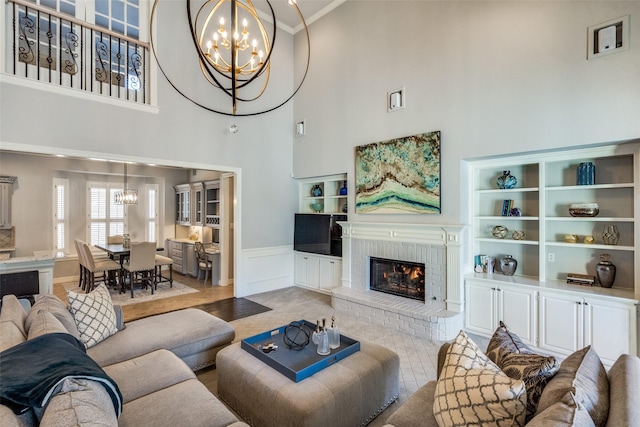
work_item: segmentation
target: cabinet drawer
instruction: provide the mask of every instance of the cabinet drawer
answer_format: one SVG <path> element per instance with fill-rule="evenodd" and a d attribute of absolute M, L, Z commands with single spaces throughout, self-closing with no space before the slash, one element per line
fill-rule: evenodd
<path fill-rule="evenodd" d="M 170 242 L 170 249 L 173 255 L 174 254 L 182 254 L 183 248 L 183 244 L 178 242 L 172 242 L 174 241 Z"/>

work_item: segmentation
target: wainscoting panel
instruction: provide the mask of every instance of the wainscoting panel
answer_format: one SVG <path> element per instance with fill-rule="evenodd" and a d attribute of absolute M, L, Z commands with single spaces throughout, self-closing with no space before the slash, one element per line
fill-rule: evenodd
<path fill-rule="evenodd" d="M 264 292 L 280 289 L 294 285 L 294 257 L 292 245 L 275 247 L 242 250 L 242 259 L 242 284 L 236 287 L 236 297 L 241 297 Z"/>

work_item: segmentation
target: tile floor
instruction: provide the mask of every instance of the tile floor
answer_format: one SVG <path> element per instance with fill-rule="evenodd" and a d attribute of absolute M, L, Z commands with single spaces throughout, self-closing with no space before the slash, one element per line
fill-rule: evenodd
<path fill-rule="evenodd" d="M 378 343 L 396 352 L 400 358 L 400 398 L 373 421 L 369 426 L 374 427 L 383 426 L 387 418 L 420 387 L 427 382 L 436 378 L 437 351 L 442 343 L 399 332 L 387 327 L 365 323 L 354 314 L 337 312 L 331 307 L 330 296 L 296 287 L 291 287 L 246 297 L 255 302 L 270 307 L 271 311 L 230 322 L 236 330 L 236 342 L 263 331 L 281 326 L 295 320 L 305 319 L 314 322 L 318 319 L 326 318 L 329 323 L 332 315 L 336 315 L 336 324 L 344 334 L 352 338 L 366 340 Z M 199 378 L 215 395 L 217 392 L 217 375 L 214 368 L 197 372 Z"/>

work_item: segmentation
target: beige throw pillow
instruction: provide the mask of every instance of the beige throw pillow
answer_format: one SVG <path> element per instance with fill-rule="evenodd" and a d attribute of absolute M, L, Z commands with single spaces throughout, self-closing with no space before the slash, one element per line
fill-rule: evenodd
<path fill-rule="evenodd" d="M 479 426 L 523 426 L 525 422 L 526 394 L 524 381 L 511 379 L 481 351 L 465 332 L 461 331 L 448 350 L 442 371 L 436 385 L 433 412 L 439 427 L 472 425 Z"/>
<path fill-rule="evenodd" d="M 588 346 L 571 354 L 563 361 L 557 374 L 548 382 L 541 395 L 538 406 L 536 416 L 560 400 L 569 392 L 574 394 L 576 402 L 587 410 L 594 423 L 598 427 L 604 426 L 607 420 L 609 411 L 609 383 L 606 371 L 598 355 L 592 348 Z"/>
<path fill-rule="evenodd" d="M 559 427 L 594 427 L 595 425 L 588 412 L 577 402 L 573 393 L 569 392 L 560 401 L 555 403 L 534 417 L 527 425 L 527 427 L 546 427 L 550 426 Z"/>
<path fill-rule="evenodd" d="M 25 327 L 28 332 L 35 317 L 41 311 L 45 311 L 50 313 L 58 319 L 66 329 L 68 333 L 79 339 L 79 333 L 73 316 L 62 301 L 54 295 L 50 294 L 42 294 L 35 297 L 35 303 L 30 310 L 25 323 Z"/>
<path fill-rule="evenodd" d="M 104 284 L 101 284 L 88 294 L 79 294 L 72 291 L 68 291 L 68 298 L 69 308 L 75 320 L 79 332 L 80 338 L 87 348 L 91 347 L 102 341 L 117 332 L 117 321 L 111 298 L 108 290 Z"/>
<path fill-rule="evenodd" d="M 30 340 L 39 336 L 51 333 L 68 333 L 67 329 L 64 326 L 54 315 L 49 312 L 40 310 L 34 317 L 31 323 L 28 333 L 28 339 Z"/>

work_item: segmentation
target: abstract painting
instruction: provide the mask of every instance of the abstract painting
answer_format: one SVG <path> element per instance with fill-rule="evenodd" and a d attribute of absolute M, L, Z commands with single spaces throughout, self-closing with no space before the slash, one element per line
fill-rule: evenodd
<path fill-rule="evenodd" d="M 440 202 L 440 130 L 356 147 L 355 160 L 355 177 L 356 181 L 355 208 L 356 213 L 397 214 L 403 213 L 422 214 L 437 214 L 441 213 Z"/>

